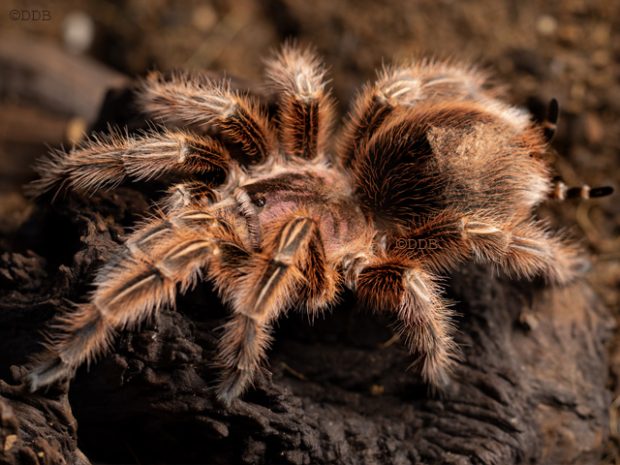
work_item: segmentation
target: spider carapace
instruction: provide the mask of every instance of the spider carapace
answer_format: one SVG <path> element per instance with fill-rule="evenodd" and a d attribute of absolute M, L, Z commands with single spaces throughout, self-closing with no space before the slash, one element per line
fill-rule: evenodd
<path fill-rule="evenodd" d="M 135 228 L 110 262 L 99 270 L 93 290 L 84 303 L 58 317 L 46 351 L 38 357 L 27 379 L 33 391 L 73 372 L 76 367 L 107 349 L 116 330 L 137 323 L 175 301 L 175 296 L 202 280 L 211 280 L 232 313 L 220 338 L 218 357 L 221 376 L 217 386 L 218 398 L 228 403 L 242 394 L 253 381 L 265 358 L 272 324 L 285 310 L 296 307 L 316 316 L 334 304 L 343 288 L 349 288 L 371 309 L 395 313 L 404 340 L 423 378 L 434 387 L 445 384 L 456 361 L 449 307 L 444 303 L 438 278 L 468 259 L 481 262 L 517 278 L 545 277 L 550 283 L 563 284 L 575 278 L 584 261 L 578 248 L 535 218 L 535 206 L 550 198 L 603 196 L 611 192 L 611 188 L 568 188 L 560 181 L 554 182 L 545 154 L 558 115 L 554 100 L 546 124 L 533 124 L 527 113 L 500 100 L 500 91 L 488 83 L 484 73 L 458 63 L 419 61 L 383 69 L 375 82 L 364 87 L 338 135 L 332 138 L 334 106 L 326 85 L 324 68 L 312 50 L 288 44 L 267 63 L 267 77 L 277 101 L 276 115 L 270 117 L 259 98 L 232 90 L 228 81 L 180 74 L 148 76 L 140 89 L 141 106 L 162 125 L 138 135 L 111 134 L 96 136 L 68 152 L 57 152 L 40 165 L 41 177 L 33 186 L 37 193 L 65 190 L 88 193 L 127 181 L 179 178 L 161 202 L 158 213 Z"/>

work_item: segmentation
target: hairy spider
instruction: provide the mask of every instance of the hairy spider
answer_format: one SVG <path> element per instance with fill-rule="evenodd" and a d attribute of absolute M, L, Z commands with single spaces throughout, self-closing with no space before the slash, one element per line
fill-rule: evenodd
<path fill-rule="evenodd" d="M 69 189 L 88 193 L 129 180 L 150 180 L 174 174 L 184 181 L 171 188 L 158 214 L 137 227 L 111 261 L 99 271 L 89 301 L 60 317 L 48 349 L 27 377 L 32 390 L 48 385 L 109 347 L 114 331 L 137 323 L 175 301 L 177 290 L 184 292 L 202 278 L 211 280 L 232 313 L 220 339 L 218 397 L 227 403 L 241 395 L 252 382 L 266 355 L 272 323 L 287 309 L 298 305 L 314 316 L 333 304 L 346 286 L 371 308 L 396 314 L 402 334 L 425 381 L 438 387 L 446 382 L 455 360 L 449 309 L 442 298 L 438 277 L 467 259 L 485 263 L 518 279 L 541 276 L 558 285 L 573 280 L 583 262 L 578 248 L 534 218 L 533 209 L 547 198 L 606 196 L 612 188 L 569 188 L 552 180 L 544 153 L 558 117 L 557 104 L 553 101 L 545 125 L 532 124 L 527 113 L 499 100 L 500 90 L 488 83 L 484 74 L 462 64 L 425 61 L 382 69 L 376 81 L 363 89 L 345 123 L 336 147 L 329 144 L 334 108 L 325 80 L 325 69 L 313 51 L 288 44 L 267 64 L 266 76 L 277 98 L 277 115 L 271 118 L 258 98 L 232 90 L 229 81 L 177 74 L 167 77 L 152 73 L 139 91 L 143 109 L 167 125 L 136 136 L 118 134 L 96 137 L 68 152 L 58 152 L 40 166 L 41 177 L 33 186 L 39 193 Z"/>

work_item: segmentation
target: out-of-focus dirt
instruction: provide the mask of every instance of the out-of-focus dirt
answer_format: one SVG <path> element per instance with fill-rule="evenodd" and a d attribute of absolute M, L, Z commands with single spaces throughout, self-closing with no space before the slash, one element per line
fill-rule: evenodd
<path fill-rule="evenodd" d="M 87 54 L 129 76 L 143 75 L 149 69 L 193 68 L 222 70 L 252 80 L 259 80 L 263 57 L 288 37 L 315 45 L 332 72 L 334 93 L 343 113 L 359 85 L 374 76 L 374 70 L 386 62 L 420 56 L 448 56 L 478 63 L 510 86 L 509 99 L 538 113 L 549 99 L 556 96 L 562 109 L 559 128 L 553 147 L 558 152 L 556 170 L 568 183 L 609 184 L 620 187 L 620 2 L 579 0 L 555 1 L 387 1 L 225 0 L 209 2 L 174 2 L 170 0 L 114 2 L 84 1 L 14 1 L 5 2 L 0 10 L 0 30 L 28 33 L 61 43 L 68 27 L 67 17 L 78 10 L 93 19 L 95 38 Z M 9 233 L 28 217 L 32 206 L 19 187 L 33 176 L 31 166 L 33 158 L 45 152 L 44 143 L 56 144 L 69 138 L 73 114 L 57 114 L 52 107 L 35 110 L 43 122 L 29 127 L 31 138 L 18 138 L 10 123 L 20 111 L 34 111 L 36 103 L 29 100 L 27 90 L 4 87 L 0 76 L 0 233 Z M 588 202 L 575 201 L 545 206 L 540 213 L 579 236 L 594 255 L 593 268 L 587 278 L 609 307 L 620 317 L 620 200 L 616 197 Z M 610 384 L 616 394 L 611 408 L 612 434 L 605 463 L 620 463 L 620 425 L 617 411 L 620 406 L 620 343 L 611 344 Z M 14 21 L 9 14 L 12 9 L 49 10 L 50 21 Z"/>

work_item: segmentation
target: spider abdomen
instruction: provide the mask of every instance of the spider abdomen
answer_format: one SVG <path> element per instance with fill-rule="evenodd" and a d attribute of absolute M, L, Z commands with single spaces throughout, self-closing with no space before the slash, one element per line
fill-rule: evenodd
<path fill-rule="evenodd" d="M 474 102 L 458 102 L 415 106 L 393 114 L 370 140 L 354 162 L 358 193 L 380 223 L 415 226 L 426 223 L 445 210 L 475 211 L 509 219 L 528 216 L 531 208 L 544 199 L 549 188 L 549 170 L 540 158 L 545 145 L 537 128 L 529 127 L 521 131 Z"/>

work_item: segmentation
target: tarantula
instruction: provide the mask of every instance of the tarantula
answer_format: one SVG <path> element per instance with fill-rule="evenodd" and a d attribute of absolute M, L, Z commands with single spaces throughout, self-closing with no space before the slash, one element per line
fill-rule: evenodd
<path fill-rule="evenodd" d="M 425 382 L 442 387 L 456 362 L 449 308 L 442 297 L 438 278 L 466 260 L 479 261 L 517 278 L 543 277 L 560 285 L 573 279 L 583 262 L 577 247 L 534 218 L 533 209 L 547 198 L 607 196 L 611 188 L 566 187 L 561 181 L 553 184 L 545 152 L 559 112 L 554 101 L 546 125 L 532 123 L 527 113 L 499 100 L 500 93 L 479 70 L 456 63 L 423 61 L 383 69 L 375 82 L 363 88 L 334 145 L 330 136 L 335 110 L 326 82 L 326 70 L 312 50 L 288 44 L 267 63 L 266 77 L 278 102 L 273 116 L 256 97 L 232 89 L 229 81 L 178 74 L 165 77 L 157 73 L 149 75 L 139 91 L 144 111 L 166 124 L 136 136 L 117 133 L 95 137 L 69 152 L 58 152 L 40 166 L 41 178 L 33 184 L 37 192 L 69 189 L 87 193 L 115 186 L 125 180 L 151 180 L 173 175 L 180 180 L 163 199 L 159 213 L 136 228 L 110 262 L 99 271 L 89 300 L 59 318 L 47 350 L 27 376 L 31 390 L 48 385 L 107 348 L 116 329 L 136 324 L 174 301 L 177 290 L 184 292 L 199 280 L 209 279 L 232 311 L 220 341 L 218 398 L 227 403 L 241 395 L 252 382 L 266 355 L 272 323 L 289 308 L 300 305 L 313 317 L 335 303 L 342 288 L 352 289 L 370 308 L 394 313 L 400 322 L 401 333 Z"/>

